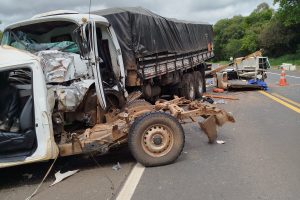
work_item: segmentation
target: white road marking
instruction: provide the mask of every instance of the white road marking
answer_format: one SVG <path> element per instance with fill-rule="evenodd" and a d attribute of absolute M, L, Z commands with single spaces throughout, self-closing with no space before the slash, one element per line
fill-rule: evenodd
<path fill-rule="evenodd" d="M 288 77 L 300 79 L 300 77 L 290 75 L 286 75 L 286 77 Z M 282 74 L 277 73 L 269 72 L 266 73 L 277 75 L 280 76 Z"/>
<path fill-rule="evenodd" d="M 138 163 L 137 163 L 132 170 L 127 179 L 123 187 L 119 193 L 116 199 L 117 200 L 129 200 L 131 199 L 138 184 L 142 176 L 145 169 L 145 167 Z"/>

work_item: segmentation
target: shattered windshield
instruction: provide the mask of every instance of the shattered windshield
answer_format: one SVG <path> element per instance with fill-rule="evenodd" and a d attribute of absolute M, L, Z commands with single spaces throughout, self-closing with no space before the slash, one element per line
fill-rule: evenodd
<path fill-rule="evenodd" d="M 78 53 L 79 53 L 79 49 L 77 44 L 75 42 L 71 41 L 65 41 L 53 42 L 39 43 L 35 40 L 30 37 L 29 34 L 27 34 L 21 31 L 16 31 L 8 30 L 4 35 L 3 42 L 2 40 L 2 45 L 8 45 L 14 47 L 18 49 L 25 50 L 34 53 L 39 51 L 48 50 L 58 50 L 63 52 Z"/>

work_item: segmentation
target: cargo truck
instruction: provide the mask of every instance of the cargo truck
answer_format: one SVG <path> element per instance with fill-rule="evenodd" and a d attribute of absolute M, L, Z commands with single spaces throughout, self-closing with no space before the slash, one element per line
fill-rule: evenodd
<path fill-rule="evenodd" d="M 220 126 L 228 121 L 235 122 L 231 114 L 212 106 L 201 103 L 194 98 L 200 97 L 205 88 L 204 78 L 205 61 L 213 57 L 212 46 L 212 26 L 208 24 L 188 22 L 165 18 L 141 8 L 124 8 L 99 11 L 89 14 L 82 14 L 72 11 L 55 11 L 36 15 L 30 19 L 9 25 L 4 31 L 0 49 L 0 82 L 2 94 L 0 100 L 0 168 L 52 159 L 63 156 L 87 153 L 103 154 L 114 148 L 127 143 L 134 157 L 145 166 L 154 166 L 173 163 L 180 154 L 184 145 L 184 132 L 180 123 L 198 120 L 194 117 L 201 116 L 205 119 L 200 125 L 212 143 L 216 138 L 216 126 Z M 158 98 L 165 94 L 173 95 L 174 99 L 167 101 Z"/>

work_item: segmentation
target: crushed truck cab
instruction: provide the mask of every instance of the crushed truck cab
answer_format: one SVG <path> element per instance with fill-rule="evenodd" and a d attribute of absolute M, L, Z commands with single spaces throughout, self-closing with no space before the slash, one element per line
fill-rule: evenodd
<path fill-rule="evenodd" d="M 7 46 L 3 47 L 0 47 L 0 74 L 6 73 L 8 81 L 6 86 L 1 78 L 1 93 L 3 99 L 5 94 L 4 90 L 13 90 L 17 93 L 19 104 L 17 114 L 11 117 L 19 120 L 17 130 L 0 130 L 0 168 L 5 167 L 28 163 L 52 159 L 58 156 L 59 151 L 54 139 L 54 134 L 53 132 L 51 114 L 49 105 L 47 101 L 47 90 L 43 71 L 38 58 L 32 54 L 15 49 Z M 12 100 L 10 94 L 5 101 L 0 103 L 8 103 L 4 106 L 10 106 Z M 1 125 L 3 129 L 3 120 Z"/>
<path fill-rule="evenodd" d="M 5 29 L 0 50 L 0 83 L 2 92 L 0 100 L 2 110 L 0 114 L 0 168 L 52 159 L 61 156 L 96 153 L 101 154 L 107 153 L 111 149 L 127 143 L 133 155 L 138 161 L 146 166 L 154 166 L 168 164 L 174 162 L 180 154 L 184 145 L 184 132 L 180 123 L 193 122 L 199 120 L 198 116 L 202 116 L 204 120 L 198 123 L 213 144 L 217 135 L 215 126 L 221 126 L 226 122 L 234 122 L 234 118 L 227 112 L 210 105 L 203 104 L 193 98 L 203 90 L 203 77 L 199 70 L 204 66 L 199 54 L 204 60 L 213 54 L 206 49 L 195 52 L 188 57 L 184 54 L 170 61 L 173 71 L 167 68 L 171 65 L 166 65 L 166 70 L 145 79 L 141 76 L 137 84 L 132 86 L 132 73 L 127 70 L 128 66 L 124 66 L 122 51 L 115 30 L 105 18 L 97 15 L 80 14 L 72 11 L 56 11 L 35 16 L 31 19 L 10 25 Z M 169 101 L 158 100 L 164 90 L 160 85 L 168 87 L 173 86 L 184 92 L 189 98 L 177 97 L 177 91 L 173 92 L 174 99 Z M 160 59 L 155 69 L 160 66 L 167 57 L 161 58 L 160 54 Z M 177 59 L 182 59 L 182 65 L 177 64 Z M 178 82 L 172 82 L 172 77 L 176 78 Z M 180 83 L 182 78 L 184 84 Z"/>

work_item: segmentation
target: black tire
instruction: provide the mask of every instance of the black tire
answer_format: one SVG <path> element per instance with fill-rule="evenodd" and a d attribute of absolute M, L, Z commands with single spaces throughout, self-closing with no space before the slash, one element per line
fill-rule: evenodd
<path fill-rule="evenodd" d="M 195 90 L 194 77 L 191 73 L 187 73 L 183 75 L 182 80 L 180 87 L 180 96 L 185 97 L 185 98 L 190 100 L 194 100 L 196 96 L 195 94 Z"/>
<path fill-rule="evenodd" d="M 137 118 L 131 126 L 129 130 L 128 143 L 129 148 L 132 154 L 137 161 L 147 167 L 151 167 L 165 165 L 173 163 L 177 159 L 181 153 L 183 149 L 185 141 L 184 131 L 181 125 L 176 118 L 168 114 L 161 112 L 151 112 Z M 155 142 L 159 142 L 156 145 Z"/>
<path fill-rule="evenodd" d="M 203 77 L 200 71 L 195 71 L 194 74 L 194 78 L 195 90 L 195 94 L 196 98 L 202 98 L 204 91 L 204 82 Z"/>

